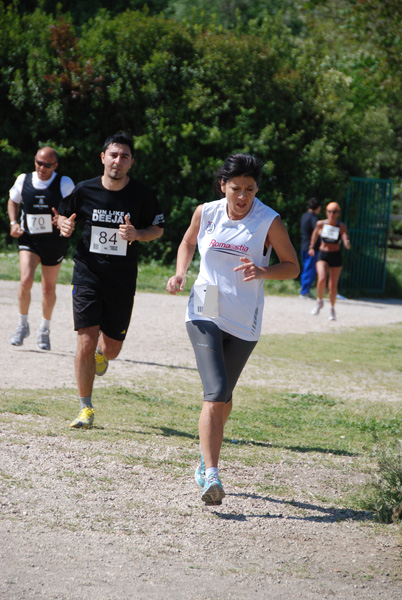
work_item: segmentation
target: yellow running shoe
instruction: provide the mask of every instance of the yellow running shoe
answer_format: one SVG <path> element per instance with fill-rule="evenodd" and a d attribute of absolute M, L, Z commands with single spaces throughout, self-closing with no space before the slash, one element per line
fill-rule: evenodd
<path fill-rule="evenodd" d="M 79 428 L 86 429 L 91 428 L 93 424 L 94 418 L 94 409 L 89 407 L 84 407 L 81 411 L 76 419 L 70 424 L 70 428 L 81 429 Z"/>
<path fill-rule="evenodd" d="M 103 376 L 106 372 L 107 371 L 109 362 L 107 358 L 97 349 L 96 348 L 95 355 L 95 372 L 97 376 Z"/>

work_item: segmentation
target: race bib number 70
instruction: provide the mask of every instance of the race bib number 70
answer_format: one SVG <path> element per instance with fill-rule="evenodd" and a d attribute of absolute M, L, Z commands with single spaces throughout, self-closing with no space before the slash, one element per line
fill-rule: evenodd
<path fill-rule="evenodd" d="M 41 215 L 37 214 L 27 214 L 26 218 L 28 229 L 30 234 L 35 234 L 52 233 L 53 230 L 52 225 L 52 216 L 49 214 L 45 214 Z"/>
<path fill-rule="evenodd" d="M 119 230 L 115 228 L 107 228 L 95 226 L 91 226 L 91 234 L 90 251 L 94 253 L 122 256 L 126 256 L 127 252 L 127 240 L 122 240 L 119 234 Z"/>

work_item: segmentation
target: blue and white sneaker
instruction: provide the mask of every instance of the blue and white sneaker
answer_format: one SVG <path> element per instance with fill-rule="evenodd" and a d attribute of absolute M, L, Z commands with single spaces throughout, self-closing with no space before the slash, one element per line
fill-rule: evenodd
<path fill-rule="evenodd" d="M 218 476 L 213 474 L 206 478 L 201 498 L 205 503 L 207 505 L 222 505 L 222 500 L 226 495 L 223 488 L 222 484 Z"/>
<path fill-rule="evenodd" d="M 30 335 L 30 331 L 29 324 L 25 325 L 19 324 L 17 328 L 14 333 L 10 339 L 10 344 L 16 346 L 22 346 L 23 344 L 23 340 Z"/>
<path fill-rule="evenodd" d="M 201 449 L 200 452 L 200 462 L 195 471 L 195 480 L 198 485 L 202 488 L 204 488 L 205 482 L 205 464 L 203 455 Z"/>

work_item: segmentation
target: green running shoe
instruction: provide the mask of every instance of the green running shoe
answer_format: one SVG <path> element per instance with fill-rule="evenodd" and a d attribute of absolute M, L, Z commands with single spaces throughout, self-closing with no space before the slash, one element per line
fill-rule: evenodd
<path fill-rule="evenodd" d="M 108 368 L 109 362 L 107 358 L 97 349 L 96 348 L 95 355 L 95 372 L 97 376 L 103 376 L 106 372 Z"/>
<path fill-rule="evenodd" d="M 70 424 L 70 428 L 79 429 L 88 429 L 92 427 L 94 419 L 94 409 L 89 407 L 84 407 L 81 411 L 76 419 Z"/>

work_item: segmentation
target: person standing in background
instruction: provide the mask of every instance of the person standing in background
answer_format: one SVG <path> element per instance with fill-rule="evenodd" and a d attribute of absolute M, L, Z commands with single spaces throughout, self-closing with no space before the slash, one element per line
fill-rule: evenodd
<path fill-rule="evenodd" d="M 71 178 L 55 173 L 59 163 L 58 153 L 51 147 L 43 147 L 35 154 L 35 172 L 19 175 L 9 193 L 8 212 L 10 223 L 10 236 L 18 240 L 20 271 L 20 284 L 18 292 L 19 316 L 19 324 L 10 339 L 11 345 L 21 346 L 25 338 L 30 335 L 28 317 L 35 272 L 41 262 L 42 268 L 42 320 L 38 330 L 37 347 L 42 350 L 50 350 L 50 323 L 56 300 L 56 284 L 62 261 L 66 255 L 67 243 L 57 228 L 57 217 L 55 213 L 62 198 L 70 194 L 75 187 Z M 21 207 L 21 224 L 16 220 Z"/>
<path fill-rule="evenodd" d="M 314 297 L 311 293 L 310 290 L 316 278 L 316 253 L 313 256 L 309 255 L 309 251 L 311 236 L 315 228 L 321 208 L 321 201 L 313 196 L 308 202 L 309 209 L 302 215 L 300 224 L 301 228 L 301 257 L 302 265 L 300 297 L 314 299 Z M 318 250 L 319 243 L 318 241 L 315 250 Z"/>

